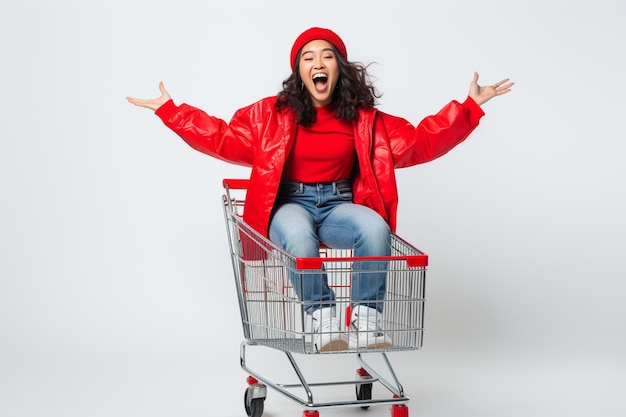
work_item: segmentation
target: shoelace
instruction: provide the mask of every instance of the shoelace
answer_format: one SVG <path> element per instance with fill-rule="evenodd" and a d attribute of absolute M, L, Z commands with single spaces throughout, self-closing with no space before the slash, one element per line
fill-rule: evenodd
<path fill-rule="evenodd" d="M 367 332 L 371 333 L 375 337 L 381 337 L 385 335 L 378 326 L 377 322 L 375 318 L 368 317 L 364 318 L 359 317 L 358 312 L 353 315 L 355 316 L 351 323 L 354 328 L 360 332 Z"/>
<path fill-rule="evenodd" d="M 320 332 L 320 331 L 324 333 L 333 332 L 337 332 L 338 330 L 338 322 L 336 318 L 333 318 L 328 320 L 324 320 L 320 323 L 315 319 L 313 319 L 314 324 L 313 325 L 314 332 Z"/>

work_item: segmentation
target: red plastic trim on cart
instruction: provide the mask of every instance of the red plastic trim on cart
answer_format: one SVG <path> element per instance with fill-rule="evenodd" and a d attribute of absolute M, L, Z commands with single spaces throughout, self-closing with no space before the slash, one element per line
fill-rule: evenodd
<path fill-rule="evenodd" d="M 409 415 L 408 407 L 405 405 L 393 405 L 391 408 L 391 417 L 408 417 Z"/>
<path fill-rule="evenodd" d="M 235 189 L 248 189 L 249 183 L 249 179 L 223 179 L 223 186 L 224 188 Z"/>
<path fill-rule="evenodd" d="M 318 270 L 322 268 L 322 264 L 326 262 L 343 262 L 366 261 L 391 261 L 395 260 L 407 262 L 407 267 L 424 267 L 428 266 L 428 255 L 393 256 L 375 257 L 377 256 L 357 257 L 335 257 L 313 258 L 296 258 L 296 268 L 302 270 Z"/>

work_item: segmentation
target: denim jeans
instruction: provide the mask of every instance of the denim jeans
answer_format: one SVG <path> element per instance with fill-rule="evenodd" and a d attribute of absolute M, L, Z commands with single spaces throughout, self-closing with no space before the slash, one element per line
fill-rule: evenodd
<path fill-rule="evenodd" d="M 295 257 L 319 257 L 320 242 L 334 249 L 353 249 L 353 256 L 389 256 L 391 252 L 391 232 L 389 226 L 380 215 L 370 208 L 352 203 L 352 191 L 348 181 L 339 181 L 332 183 L 309 184 L 289 182 L 281 183 L 269 229 L 269 236 L 271 240 Z M 352 304 L 362 304 L 382 311 L 385 292 L 387 261 L 361 261 L 353 263 L 351 298 Z M 290 277 L 298 298 L 305 303 L 305 309 L 309 314 L 321 307 L 335 306 L 335 294 L 328 284 L 326 274 L 322 271 L 318 273 L 291 273 Z"/>

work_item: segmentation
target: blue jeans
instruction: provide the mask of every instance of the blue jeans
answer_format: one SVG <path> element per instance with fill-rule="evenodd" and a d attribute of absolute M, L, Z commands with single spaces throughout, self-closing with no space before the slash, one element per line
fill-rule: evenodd
<path fill-rule="evenodd" d="M 389 256 L 391 252 L 391 232 L 389 226 L 380 215 L 370 208 L 352 203 L 352 191 L 348 181 L 340 181 L 332 183 L 308 184 L 289 182 L 281 183 L 269 229 L 269 238 L 296 258 L 305 258 L 319 257 L 320 242 L 334 249 L 353 249 L 353 256 Z M 384 261 L 361 261 L 353 263 L 351 298 L 352 304 L 362 304 L 382 312 L 386 283 L 386 271 L 388 263 Z M 296 294 L 305 305 L 305 309 L 309 314 L 321 307 L 335 306 L 335 294 L 328 284 L 326 274 L 322 273 L 291 273 L 290 277 Z"/>

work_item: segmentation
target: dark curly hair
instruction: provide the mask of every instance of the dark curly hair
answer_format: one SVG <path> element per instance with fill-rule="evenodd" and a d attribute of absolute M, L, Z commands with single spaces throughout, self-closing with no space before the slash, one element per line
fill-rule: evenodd
<path fill-rule="evenodd" d="M 332 100 L 335 112 L 335 117 L 347 121 L 354 121 L 358 116 L 358 110 L 362 108 L 373 108 L 377 103 L 377 99 L 381 97 L 373 85 L 367 72 L 368 67 L 360 63 L 347 61 L 333 46 L 339 69 L 339 78 L 334 90 Z M 279 111 L 286 107 L 290 108 L 296 115 L 298 123 L 304 126 L 309 126 L 315 122 L 316 112 L 311 98 L 307 90 L 302 87 L 302 80 L 299 73 L 300 51 L 296 59 L 294 72 L 283 83 L 283 90 L 278 93 L 276 107 Z"/>

